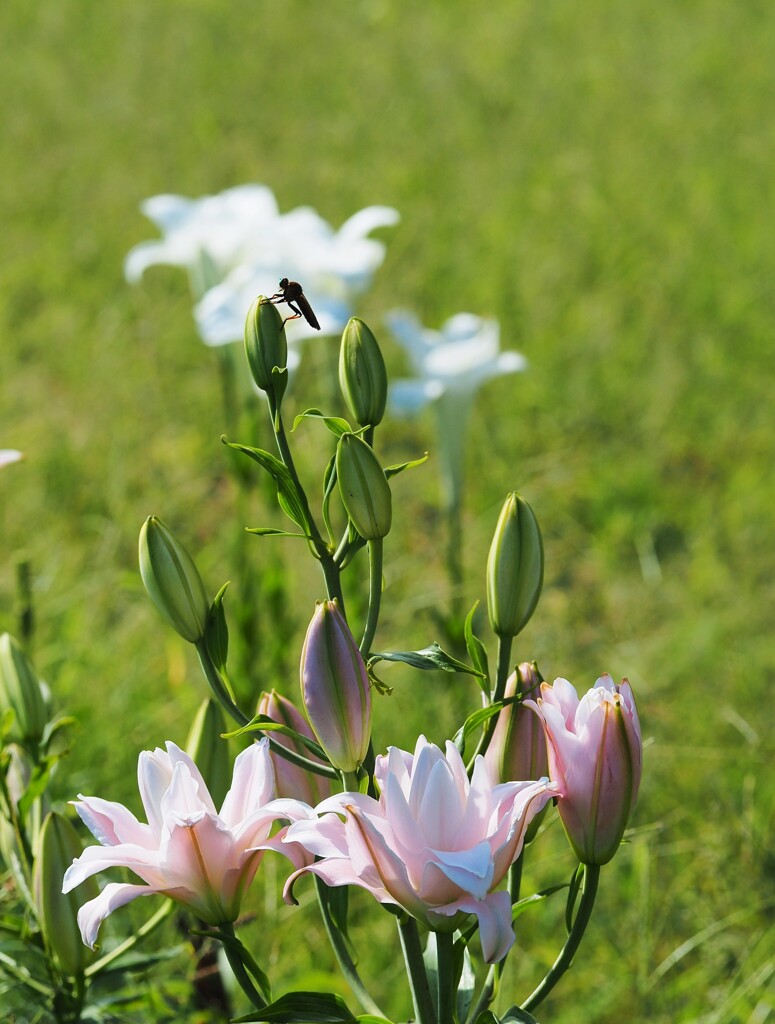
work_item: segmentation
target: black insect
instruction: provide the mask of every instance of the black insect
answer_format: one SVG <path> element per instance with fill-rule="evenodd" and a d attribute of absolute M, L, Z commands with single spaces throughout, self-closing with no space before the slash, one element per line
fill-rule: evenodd
<path fill-rule="evenodd" d="M 320 330 L 320 325 L 310 304 L 303 292 L 301 284 L 295 281 L 291 281 L 287 278 L 282 278 L 279 282 L 280 291 L 267 300 L 274 303 L 287 303 L 294 314 L 283 321 L 283 325 L 289 320 L 303 317 L 308 324 L 316 330 Z"/>

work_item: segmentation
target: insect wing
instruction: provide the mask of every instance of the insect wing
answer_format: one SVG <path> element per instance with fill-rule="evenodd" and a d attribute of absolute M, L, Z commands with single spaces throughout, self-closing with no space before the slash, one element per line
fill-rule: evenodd
<path fill-rule="evenodd" d="M 304 318 L 308 324 L 316 330 L 321 330 L 320 325 L 311 306 L 303 292 L 301 292 L 294 298 Z"/>

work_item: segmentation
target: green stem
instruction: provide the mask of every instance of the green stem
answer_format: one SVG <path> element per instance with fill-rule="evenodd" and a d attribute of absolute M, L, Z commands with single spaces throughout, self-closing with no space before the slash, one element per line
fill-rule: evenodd
<path fill-rule="evenodd" d="M 573 925 L 566 941 L 558 957 L 541 982 L 527 999 L 521 1004 L 521 1008 L 529 1012 L 539 1005 L 554 987 L 571 965 L 574 955 L 580 944 L 591 915 L 597 891 L 600 869 L 599 865 L 585 865 L 581 899 Z"/>
<path fill-rule="evenodd" d="M 163 904 L 134 934 L 85 969 L 84 976 L 90 978 L 99 973 L 121 956 L 133 948 L 137 943 L 155 930 L 170 914 L 175 906 L 174 900 L 168 899 Z"/>
<path fill-rule="evenodd" d="M 438 1019 L 445 1024 L 452 1024 L 457 1020 L 456 1009 L 456 991 L 454 981 L 454 932 L 436 932 L 437 972 L 437 997 Z"/>
<path fill-rule="evenodd" d="M 306 523 L 322 569 L 326 585 L 327 595 L 330 600 L 338 599 L 341 613 L 346 616 L 339 567 L 322 536 L 311 512 L 306 494 L 299 478 L 287 439 L 280 411 L 270 393 L 268 397 L 273 428 L 278 449 L 282 460 L 289 472 L 296 488 L 303 510 Z"/>
<path fill-rule="evenodd" d="M 315 880 L 319 906 L 330 944 L 334 952 L 343 975 L 363 1008 L 367 1013 L 380 1017 L 384 1016 L 382 1011 L 372 998 L 362 982 L 341 931 L 334 922 L 326 895 L 326 885 L 317 875 Z"/>
<path fill-rule="evenodd" d="M 359 649 L 363 658 L 367 660 L 370 651 L 377 625 L 380 609 L 382 590 L 383 539 L 381 537 L 368 541 L 369 561 L 369 598 L 367 619 Z"/>
<path fill-rule="evenodd" d="M 266 1007 L 267 1003 L 254 984 L 240 954 L 242 944 L 238 941 L 231 942 L 223 940 L 222 945 L 229 964 L 236 979 L 245 994 L 254 1007 L 258 1009 Z M 220 924 L 219 929 L 231 938 L 236 940 L 233 924 L 229 922 Z"/>
<path fill-rule="evenodd" d="M 201 639 L 194 644 L 205 676 L 215 696 L 229 715 L 241 726 L 248 724 L 250 719 L 237 705 L 227 685 L 218 671 L 209 654 L 205 640 Z"/>
<path fill-rule="evenodd" d="M 498 655 L 495 687 L 490 697 L 489 703 L 494 703 L 503 699 L 511 662 L 511 651 L 514 637 L 501 635 L 498 638 Z M 468 769 L 470 774 L 476 756 L 485 753 L 489 746 L 496 726 L 499 715 L 493 715 L 485 724 L 482 735 L 472 758 L 468 765 Z"/>
<path fill-rule="evenodd" d="M 423 955 L 420 943 L 417 922 L 407 914 L 402 914 L 397 920 L 402 949 L 408 974 L 417 1024 L 438 1024 L 423 959 Z M 448 1020 L 441 1024 L 449 1024 Z"/>

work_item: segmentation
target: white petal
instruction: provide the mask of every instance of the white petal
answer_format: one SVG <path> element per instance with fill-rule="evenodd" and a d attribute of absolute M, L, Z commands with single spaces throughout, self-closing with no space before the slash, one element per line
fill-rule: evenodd
<path fill-rule="evenodd" d="M 20 451 L 8 449 L 0 450 L 0 467 L 22 460 L 23 456 Z"/>
<path fill-rule="evenodd" d="M 116 909 L 126 904 L 137 897 L 154 894 L 159 891 L 153 887 L 119 883 L 109 883 L 96 898 L 86 903 L 80 908 L 77 918 L 79 927 L 84 944 L 93 949 L 96 941 L 100 925 L 105 918 Z"/>

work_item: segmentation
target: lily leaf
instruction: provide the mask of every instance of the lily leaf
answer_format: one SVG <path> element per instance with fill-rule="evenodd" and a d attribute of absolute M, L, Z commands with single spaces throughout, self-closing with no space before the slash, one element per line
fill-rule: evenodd
<path fill-rule="evenodd" d="M 292 430 L 295 430 L 300 423 L 305 419 L 317 419 L 322 420 L 326 427 L 337 437 L 345 433 L 351 433 L 352 429 L 348 422 L 344 419 L 340 417 L 324 415 L 321 410 L 315 408 L 311 408 L 299 414 L 295 417 Z"/>
<path fill-rule="evenodd" d="M 242 1024 L 248 1022 L 261 1022 L 261 1024 L 356 1024 L 356 1018 L 347 1008 L 343 1000 L 337 995 L 312 992 L 290 992 L 262 1009 L 234 1019 L 235 1024 Z"/>
<path fill-rule="evenodd" d="M 434 641 L 427 647 L 418 651 L 380 652 L 372 655 L 369 664 L 382 660 L 406 663 L 416 668 L 424 670 L 440 670 L 453 673 L 462 673 L 477 676 L 481 675 L 480 671 L 453 657 L 443 650 L 438 643 Z"/>
<path fill-rule="evenodd" d="M 304 504 L 291 475 L 284 463 L 271 453 L 261 449 L 237 443 L 229 442 L 222 438 L 223 443 L 235 450 L 242 452 L 255 461 L 272 476 L 277 487 L 278 502 L 288 517 L 305 531 L 309 528 Z"/>

